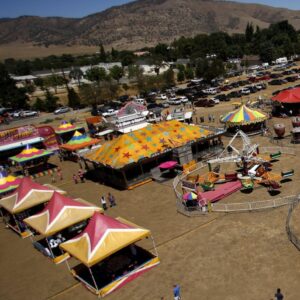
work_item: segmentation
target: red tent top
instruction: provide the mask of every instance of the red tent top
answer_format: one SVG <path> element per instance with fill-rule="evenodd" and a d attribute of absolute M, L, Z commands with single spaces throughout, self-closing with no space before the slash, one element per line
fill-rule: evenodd
<path fill-rule="evenodd" d="M 281 92 L 277 95 L 272 98 L 273 101 L 277 101 L 283 103 L 300 103 L 300 88 L 293 88 L 295 89 L 285 90 Z"/>
<path fill-rule="evenodd" d="M 126 230 L 131 229 L 135 230 L 136 228 L 132 226 L 122 223 L 116 219 L 113 218 L 108 216 L 103 215 L 99 213 L 94 213 L 94 214 L 85 230 L 77 237 L 74 238 L 77 238 L 85 234 L 87 234 L 89 238 L 91 247 L 91 249 L 89 250 L 93 251 L 98 244 L 101 243 L 102 239 L 106 234 L 107 231 L 115 229 L 116 230 L 120 230 L 124 229 Z"/>
<path fill-rule="evenodd" d="M 88 207 L 89 205 L 82 203 L 70 198 L 63 195 L 55 191 L 52 197 L 46 206 L 39 214 L 42 214 L 47 211 L 49 212 L 49 224 L 51 223 L 62 210 L 65 206 L 74 207 Z"/>
<path fill-rule="evenodd" d="M 53 191 L 53 189 L 47 187 L 39 184 L 33 181 L 27 177 L 23 177 L 25 178 L 22 178 L 18 188 L 17 189 L 15 193 L 17 197 L 16 198 L 16 204 L 17 204 L 23 200 L 32 190 L 43 191 Z"/>

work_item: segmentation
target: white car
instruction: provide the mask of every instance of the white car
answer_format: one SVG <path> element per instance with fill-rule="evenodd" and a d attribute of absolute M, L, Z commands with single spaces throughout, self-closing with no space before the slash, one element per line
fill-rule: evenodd
<path fill-rule="evenodd" d="M 189 101 L 187 97 L 180 97 L 181 103 L 187 103 Z"/>
<path fill-rule="evenodd" d="M 213 88 L 209 88 L 202 91 L 207 94 L 213 94 L 211 95 L 217 94 L 217 89 Z"/>
<path fill-rule="evenodd" d="M 167 96 L 164 94 L 162 94 L 158 96 L 157 99 L 162 100 L 167 100 Z"/>
<path fill-rule="evenodd" d="M 212 100 L 215 104 L 219 104 L 220 102 L 220 100 L 216 98 L 211 98 L 208 100 Z"/>
<path fill-rule="evenodd" d="M 252 92 L 247 88 L 243 88 L 241 91 L 242 94 L 244 95 L 248 95 Z"/>
<path fill-rule="evenodd" d="M 40 114 L 36 111 L 21 111 L 13 113 L 13 117 L 17 118 L 21 118 L 30 117 L 38 116 Z"/>
<path fill-rule="evenodd" d="M 103 117 L 114 116 L 118 113 L 118 110 L 112 109 L 108 109 L 107 111 L 102 113 L 102 115 Z"/>
<path fill-rule="evenodd" d="M 168 104 L 173 105 L 178 105 L 182 103 L 180 98 L 174 97 L 170 98 L 169 97 Z"/>
<path fill-rule="evenodd" d="M 62 114 L 70 111 L 71 109 L 68 107 L 61 107 L 57 109 L 54 111 L 54 114 Z"/>

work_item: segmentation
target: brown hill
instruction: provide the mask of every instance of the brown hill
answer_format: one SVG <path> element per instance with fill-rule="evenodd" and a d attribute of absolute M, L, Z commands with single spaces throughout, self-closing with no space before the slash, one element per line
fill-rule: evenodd
<path fill-rule="evenodd" d="M 295 28 L 300 29 L 300 11 L 296 11 L 255 4 L 248 4 L 225 1 L 201 0 L 139 0 L 98 13 L 80 19 L 58 18 L 54 17 L 46 18 L 28 16 L 14 19 L 0 19 L 0 45 L 18 42 L 37 45 L 97 45 L 101 42 L 105 45 L 121 48 L 134 49 L 152 45 L 161 42 L 169 42 L 180 36 L 192 36 L 199 33 L 209 33 L 220 30 L 232 33 L 244 32 L 247 23 L 250 22 L 263 28 L 268 26 L 272 23 L 287 19 Z"/>

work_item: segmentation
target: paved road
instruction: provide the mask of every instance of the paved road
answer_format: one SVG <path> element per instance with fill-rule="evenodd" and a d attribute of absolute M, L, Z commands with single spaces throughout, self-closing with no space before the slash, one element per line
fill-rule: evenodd
<path fill-rule="evenodd" d="M 78 114 L 89 111 L 91 109 L 89 108 L 85 108 L 83 109 L 78 110 L 74 111 L 71 111 L 67 113 L 58 115 L 54 115 L 53 113 L 43 113 L 39 116 L 38 117 L 26 118 L 15 120 L 11 122 L 7 125 L 3 124 L 0 125 L 0 130 L 10 129 L 11 128 L 23 125 L 27 125 L 34 124 L 34 125 L 39 124 L 47 119 L 53 119 L 56 117 L 64 118 L 68 119 L 75 118 Z"/>

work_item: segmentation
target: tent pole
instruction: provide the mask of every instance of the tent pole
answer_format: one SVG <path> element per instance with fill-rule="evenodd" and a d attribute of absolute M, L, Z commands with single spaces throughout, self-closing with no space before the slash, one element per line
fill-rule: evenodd
<path fill-rule="evenodd" d="M 15 215 L 13 213 L 12 215 L 14 220 L 19 230 L 20 234 L 22 233 L 21 228 L 20 228 L 18 220 L 17 220 Z"/>
<path fill-rule="evenodd" d="M 152 235 L 150 235 L 150 236 L 152 240 L 153 245 L 155 253 L 155 254 L 158 258 L 158 254 L 155 242 Z"/>
<path fill-rule="evenodd" d="M 52 256 L 52 259 L 56 258 L 55 257 L 53 253 L 52 248 L 51 248 L 47 237 L 45 238 L 50 251 Z"/>
<path fill-rule="evenodd" d="M 94 284 L 97 292 L 99 291 L 96 281 L 93 275 L 92 271 L 90 267 L 88 267 L 90 273 Z"/>
<path fill-rule="evenodd" d="M 71 268 L 69 263 L 67 259 L 66 261 L 66 264 L 68 268 L 69 271 L 71 271 Z"/>

